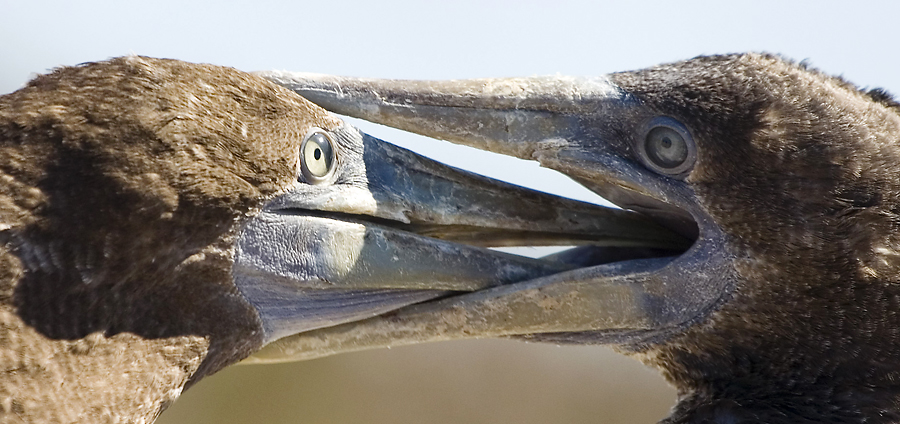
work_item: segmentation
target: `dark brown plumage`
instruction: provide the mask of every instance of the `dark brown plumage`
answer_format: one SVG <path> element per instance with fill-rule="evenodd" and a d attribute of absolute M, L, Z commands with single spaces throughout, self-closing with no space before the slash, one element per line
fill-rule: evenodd
<path fill-rule="evenodd" d="M 262 343 L 259 319 L 231 282 L 232 244 L 241 223 L 268 199 L 283 192 L 296 179 L 296 151 L 303 135 L 312 127 L 333 128 L 340 122 L 292 93 L 254 76 L 228 68 L 138 57 L 64 68 L 34 79 L 22 90 L 0 97 L 0 293 L 0 421 L 49 422 L 149 422 L 190 383 L 246 356 Z"/>
<path fill-rule="evenodd" d="M 702 156 L 686 181 L 695 193 L 697 200 L 729 238 L 739 280 L 729 300 L 705 321 L 660 343 L 638 348 L 645 361 L 661 369 L 685 396 L 667 423 L 734 422 L 796 423 L 900 422 L 900 275 L 900 115 L 895 103 L 879 92 L 864 92 L 845 82 L 773 56 L 750 54 L 711 57 L 615 76 L 614 81 L 650 108 L 681 120 L 692 129 Z"/>

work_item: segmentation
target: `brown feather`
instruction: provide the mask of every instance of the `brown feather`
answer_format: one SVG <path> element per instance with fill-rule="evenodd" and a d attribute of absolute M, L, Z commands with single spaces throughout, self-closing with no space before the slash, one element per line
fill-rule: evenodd
<path fill-rule="evenodd" d="M 295 178 L 297 151 L 302 136 L 313 126 L 331 129 L 338 121 L 298 96 L 260 78 L 228 68 L 138 57 L 129 57 L 57 70 L 33 80 L 25 88 L 0 98 L 0 373 L 0 422 L 150 422 L 190 383 L 248 355 L 261 344 L 260 319 L 231 283 L 232 241 L 239 227 L 264 201 L 285 191 Z"/>

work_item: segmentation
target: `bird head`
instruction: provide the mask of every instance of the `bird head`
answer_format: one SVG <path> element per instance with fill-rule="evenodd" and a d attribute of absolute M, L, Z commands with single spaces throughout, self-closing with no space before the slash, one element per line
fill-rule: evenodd
<path fill-rule="evenodd" d="M 670 422 L 822 422 L 836 419 L 898 418 L 893 409 L 899 391 L 894 379 L 900 358 L 894 348 L 898 318 L 898 172 L 900 121 L 897 104 L 879 90 L 865 92 L 841 80 L 770 55 L 747 54 L 704 57 L 642 70 L 590 78 L 542 77 L 446 81 L 373 80 L 278 72 L 261 74 L 330 110 L 436 138 L 529 160 L 559 171 L 625 209 L 635 211 L 692 242 L 690 247 L 672 252 L 627 251 L 585 246 L 555 254 L 554 259 L 577 267 L 559 273 L 410 306 L 383 316 L 285 338 L 258 352 L 257 361 L 310 356 L 371 347 L 457 338 L 512 336 L 541 342 L 609 344 L 662 370 L 682 395 Z"/>
<path fill-rule="evenodd" d="M 21 416 L 36 421 L 81 421 L 112 417 L 128 422 L 152 419 L 188 385 L 282 337 L 382 314 L 411 304 L 558 273 L 578 267 L 566 262 L 524 258 L 491 250 L 485 246 L 590 243 L 660 249 L 684 247 L 686 239 L 633 212 L 604 208 L 527 190 L 454 169 L 369 136 L 289 90 L 257 76 L 228 68 L 141 57 L 127 57 L 59 69 L 30 81 L 23 89 L 0 97 L 0 356 L 7 373 L 0 381 L 0 388 Z"/>

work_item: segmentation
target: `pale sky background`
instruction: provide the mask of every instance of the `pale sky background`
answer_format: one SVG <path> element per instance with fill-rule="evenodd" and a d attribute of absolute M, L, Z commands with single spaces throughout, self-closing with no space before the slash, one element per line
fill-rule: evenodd
<path fill-rule="evenodd" d="M 231 66 L 245 71 L 279 69 L 371 77 L 438 79 L 543 75 L 547 74 L 592 75 L 639 68 L 706 54 L 751 51 L 780 53 L 861 85 L 900 93 L 900 60 L 895 43 L 900 2 L 774 1 L 731 2 L 547 1 L 310 1 L 198 2 L 176 1 L 0 1 L 0 94 L 14 91 L 33 75 L 60 66 L 131 54 L 138 54 Z M 475 342 L 452 343 L 349 355 L 294 366 L 234 367 L 199 384 L 163 416 L 160 422 L 360 423 L 508 423 L 580 422 L 649 423 L 664 416 L 675 395 L 652 371 L 599 347 L 560 348 L 514 342 Z M 520 184 L 594 202 L 595 196 L 559 175 L 513 159 L 503 159 L 354 120 L 365 132 L 461 167 Z"/>

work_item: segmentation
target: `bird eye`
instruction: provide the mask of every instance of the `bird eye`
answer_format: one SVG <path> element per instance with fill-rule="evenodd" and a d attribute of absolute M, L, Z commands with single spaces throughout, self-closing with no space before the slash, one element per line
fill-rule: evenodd
<path fill-rule="evenodd" d="M 313 184 L 324 182 L 334 171 L 335 163 L 335 152 L 332 140 L 326 133 L 320 130 L 314 130 L 303 141 L 300 148 L 300 162 L 301 172 L 306 182 Z"/>
<path fill-rule="evenodd" d="M 690 134 L 685 126 L 672 118 L 664 117 L 659 117 L 651 121 L 643 141 L 639 143 L 638 150 L 645 165 L 657 172 L 668 176 L 679 177 L 691 170 L 696 160 L 696 147 Z"/>

